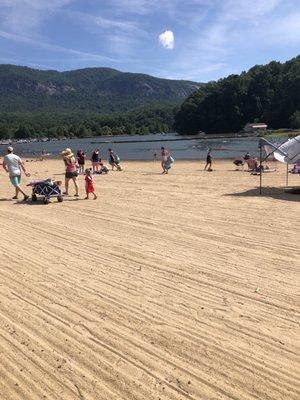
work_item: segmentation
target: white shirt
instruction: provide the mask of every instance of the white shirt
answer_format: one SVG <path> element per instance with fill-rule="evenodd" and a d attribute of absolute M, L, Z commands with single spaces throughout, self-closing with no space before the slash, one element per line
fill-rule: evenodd
<path fill-rule="evenodd" d="M 12 177 L 21 175 L 20 163 L 22 162 L 20 157 L 12 153 L 5 155 L 4 160 L 4 161 L 9 173 L 9 176 Z"/>

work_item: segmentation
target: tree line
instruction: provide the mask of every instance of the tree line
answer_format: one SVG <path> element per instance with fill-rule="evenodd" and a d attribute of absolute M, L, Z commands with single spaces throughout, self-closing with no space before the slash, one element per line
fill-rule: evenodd
<path fill-rule="evenodd" d="M 255 66 L 248 71 L 237 75 L 231 75 L 224 79 L 208 83 L 190 95 L 183 103 L 175 116 L 174 129 L 183 134 L 189 134 L 204 131 L 208 133 L 220 133 L 237 132 L 241 130 L 247 122 L 265 122 L 272 129 L 285 128 L 300 128 L 300 56 L 297 57 L 285 63 L 276 62 L 274 61 L 264 66 Z"/>
<path fill-rule="evenodd" d="M 159 132 L 172 132 L 174 121 L 174 115 L 178 108 L 172 104 L 166 105 L 157 105 L 154 107 L 144 107 L 138 110 L 121 114 L 112 114 L 104 115 L 93 113 L 84 113 L 76 112 L 68 113 L 42 112 L 20 113 L 4 113 L 0 114 L 0 139 L 16 139 L 39 138 L 46 137 L 50 138 L 67 137 L 78 137 L 82 138 L 86 137 L 112 135 L 120 135 L 124 134 L 131 135 L 138 134 L 140 135 Z"/>

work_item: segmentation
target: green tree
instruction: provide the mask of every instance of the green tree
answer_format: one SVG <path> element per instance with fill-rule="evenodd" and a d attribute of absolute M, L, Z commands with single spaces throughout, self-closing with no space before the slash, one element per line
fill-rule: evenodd
<path fill-rule="evenodd" d="M 300 129 L 300 111 L 295 111 L 292 115 L 290 119 L 290 127 L 294 129 Z"/>
<path fill-rule="evenodd" d="M 22 125 L 15 131 L 14 136 L 17 139 L 27 139 L 31 137 L 31 133 L 29 128 L 27 126 Z"/>

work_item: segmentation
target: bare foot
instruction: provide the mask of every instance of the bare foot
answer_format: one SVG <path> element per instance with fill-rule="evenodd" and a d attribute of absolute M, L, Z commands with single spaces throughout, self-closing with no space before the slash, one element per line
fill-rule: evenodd
<path fill-rule="evenodd" d="M 97 198 L 96 194 L 94 197 L 94 200 L 98 199 Z"/>

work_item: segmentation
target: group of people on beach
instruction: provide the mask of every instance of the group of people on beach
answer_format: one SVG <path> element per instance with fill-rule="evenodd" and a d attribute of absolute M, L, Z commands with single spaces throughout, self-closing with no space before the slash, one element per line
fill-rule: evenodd
<path fill-rule="evenodd" d="M 79 197 L 78 189 L 77 178 L 79 174 L 85 174 L 85 185 L 86 195 L 85 199 L 89 199 L 89 195 L 92 194 L 94 199 L 97 200 L 97 196 L 95 192 L 93 181 L 93 174 L 107 174 L 109 170 L 108 166 L 103 163 L 100 154 L 99 148 L 94 149 L 92 153 L 91 158 L 92 167 L 85 169 L 86 155 L 82 149 L 77 150 L 77 160 L 69 147 L 61 153 L 66 168 L 65 175 L 65 192 L 62 194 L 69 195 L 69 181 L 72 180 L 74 184 L 75 190 L 75 197 Z M 113 171 L 115 167 L 119 172 L 123 169 L 120 163 L 120 159 L 118 155 L 110 148 L 108 150 L 109 155 L 108 157 L 108 161 Z"/>
<path fill-rule="evenodd" d="M 82 149 L 78 149 L 77 158 L 69 147 L 60 153 L 65 165 L 65 188 L 64 195 L 69 195 L 69 185 L 70 179 L 74 184 L 75 192 L 74 196 L 79 198 L 79 189 L 77 181 L 78 174 L 85 174 L 85 187 L 86 195 L 85 199 L 89 199 L 90 194 L 92 194 L 94 199 L 97 199 L 93 182 L 93 174 L 107 174 L 109 171 L 109 167 L 102 162 L 99 149 L 95 149 L 92 153 L 91 160 L 91 168 L 85 168 L 86 160 L 86 156 Z M 3 168 L 9 175 L 10 181 L 15 189 L 15 194 L 12 199 L 19 199 L 19 193 L 23 195 L 24 202 L 30 198 L 21 187 L 21 176 L 23 171 L 26 176 L 30 178 L 30 174 L 26 169 L 25 164 L 19 156 L 15 154 L 12 146 L 9 146 L 3 160 Z M 108 161 L 113 171 L 116 168 L 119 172 L 123 169 L 121 165 L 119 156 L 110 148 L 108 151 Z"/>
<path fill-rule="evenodd" d="M 85 169 L 87 161 L 86 153 L 82 149 L 78 149 L 76 157 L 70 148 L 66 148 L 61 154 L 63 160 L 65 165 L 65 188 L 64 195 L 69 195 L 69 184 L 71 180 L 74 184 L 75 192 L 74 196 L 79 198 L 79 189 L 77 181 L 78 174 L 85 174 L 85 187 L 86 195 L 85 199 L 89 199 L 90 195 L 97 199 L 93 182 L 93 174 L 107 174 L 110 168 L 102 162 L 99 148 L 93 149 L 90 159 L 91 167 Z M 11 182 L 15 189 L 15 194 L 12 199 L 18 199 L 20 193 L 23 195 L 24 200 L 27 200 L 29 197 L 21 187 L 21 176 L 22 170 L 27 177 L 31 175 L 27 171 L 24 163 L 18 155 L 14 154 L 13 147 L 9 146 L 3 161 L 3 167 L 8 174 Z M 161 160 L 162 174 L 168 174 L 174 162 L 174 159 L 167 148 L 161 146 Z M 237 167 L 241 165 L 247 164 L 249 171 L 256 171 L 259 167 L 257 159 L 253 157 L 247 152 L 242 159 L 235 160 L 234 163 Z M 119 171 L 123 169 L 120 163 L 120 158 L 115 151 L 110 148 L 108 150 L 108 162 L 113 170 L 115 169 Z M 212 151 L 209 147 L 206 157 L 205 171 L 212 171 Z M 154 158 L 156 160 L 156 152 Z"/>

